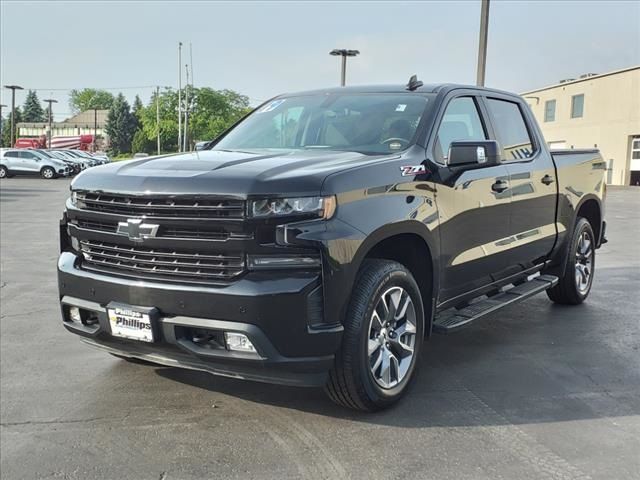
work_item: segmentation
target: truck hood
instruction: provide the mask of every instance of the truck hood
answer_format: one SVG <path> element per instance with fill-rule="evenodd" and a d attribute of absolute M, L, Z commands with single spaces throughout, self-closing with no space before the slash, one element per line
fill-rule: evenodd
<path fill-rule="evenodd" d="M 284 193 L 293 196 L 316 195 L 320 193 L 324 179 L 332 173 L 378 160 L 388 156 L 373 156 L 354 152 L 318 151 L 309 150 L 286 152 L 263 151 L 259 153 L 252 152 L 207 150 L 203 151 L 146 158 L 108 164 L 87 170 L 75 178 L 72 184 L 72 189 L 137 194 L 212 194 L 246 198 L 250 195 L 280 195 Z"/>

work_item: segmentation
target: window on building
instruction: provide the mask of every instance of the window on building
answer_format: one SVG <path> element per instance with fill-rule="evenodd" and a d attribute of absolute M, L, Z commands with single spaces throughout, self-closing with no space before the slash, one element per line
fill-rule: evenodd
<path fill-rule="evenodd" d="M 556 102 L 555 98 L 554 100 L 549 100 L 545 102 L 544 118 L 544 122 L 550 122 L 555 121 Z"/>
<path fill-rule="evenodd" d="M 533 155 L 534 151 L 533 143 L 529 134 L 526 123 L 518 104 L 508 101 L 493 99 L 488 99 L 487 103 L 490 114 L 493 119 L 496 137 L 502 148 L 502 159 L 505 161 L 511 161 L 529 158 Z"/>
<path fill-rule="evenodd" d="M 576 95 L 572 96 L 571 103 L 571 118 L 579 118 L 583 117 L 584 105 L 584 94 L 579 94 L 581 95 Z"/>
<path fill-rule="evenodd" d="M 640 160 L 640 137 L 634 137 L 632 140 L 632 154 L 631 156 L 632 160 Z"/>

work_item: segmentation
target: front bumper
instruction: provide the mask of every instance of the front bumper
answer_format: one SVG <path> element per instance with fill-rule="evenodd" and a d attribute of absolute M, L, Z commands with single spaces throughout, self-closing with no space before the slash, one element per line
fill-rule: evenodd
<path fill-rule="evenodd" d="M 69 331 L 82 336 L 87 343 L 115 354 L 137 358 L 165 365 L 206 371 L 217 375 L 298 386 L 319 386 L 324 384 L 342 337 L 342 325 L 318 321 L 318 305 L 322 305 L 322 286 L 319 272 L 255 272 L 225 286 L 205 287 L 142 281 L 102 275 L 82 270 L 76 266 L 78 257 L 70 252 L 62 252 L 58 264 L 59 288 L 64 324 Z M 157 341 L 151 344 L 118 338 L 111 335 L 106 306 L 113 301 L 134 306 L 154 307 L 158 309 Z M 257 355 L 234 352 L 224 349 L 213 350 L 200 347 L 190 336 L 192 329 L 243 332 L 256 347 Z M 70 321 L 68 309 L 72 305 L 95 314 L 98 320 L 95 325 L 80 325 Z"/>

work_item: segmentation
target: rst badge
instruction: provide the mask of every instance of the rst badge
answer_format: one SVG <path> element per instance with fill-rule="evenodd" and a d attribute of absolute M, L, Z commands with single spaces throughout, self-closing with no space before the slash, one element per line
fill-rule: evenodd
<path fill-rule="evenodd" d="M 400 167 L 402 174 L 402 176 L 411 176 L 422 175 L 427 173 L 426 167 L 422 164 L 418 165 L 408 166 L 404 166 Z"/>

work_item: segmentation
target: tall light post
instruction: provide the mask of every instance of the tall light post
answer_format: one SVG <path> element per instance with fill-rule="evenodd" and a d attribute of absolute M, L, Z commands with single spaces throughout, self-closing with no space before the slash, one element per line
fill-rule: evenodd
<path fill-rule="evenodd" d="M 15 90 L 23 90 L 23 87 L 16 85 L 5 85 L 4 87 L 8 89 L 12 90 L 12 103 L 11 126 L 11 132 L 10 143 L 9 147 L 13 147 L 15 143 L 15 129 L 16 125 L 15 118 Z"/>
<path fill-rule="evenodd" d="M 481 0 L 481 15 L 480 22 L 479 45 L 478 55 L 477 74 L 477 86 L 484 86 L 485 80 L 486 56 L 487 48 L 489 13 L 489 8 L 490 0 Z"/>
<path fill-rule="evenodd" d="M 156 89 L 156 118 L 157 140 L 157 154 L 160 155 L 161 146 L 160 139 L 160 123 L 159 92 L 159 86 L 157 86 Z"/>
<path fill-rule="evenodd" d="M 94 128 L 93 147 L 94 154 L 97 150 L 97 113 L 98 109 L 94 107 Z"/>
<path fill-rule="evenodd" d="M 49 125 L 48 138 L 48 148 L 51 149 L 52 141 L 52 104 L 54 103 L 58 103 L 57 100 L 53 99 L 44 99 L 44 102 L 46 102 L 50 105 L 48 105 L 49 116 L 48 121 Z"/>
<path fill-rule="evenodd" d="M 2 113 L 2 108 L 7 107 L 7 105 L 1 104 L 0 105 L 0 145 L 5 146 L 3 145 L 2 144 L 2 132 L 3 128 Z"/>
<path fill-rule="evenodd" d="M 346 86 L 346 63 L 347 57 L 354 57 L 361 53 L 357 50 L 341 49 L 335 49 L 328 53 L 333 56 L 342 56 L 341 69 L 341 86 Z"/>
<path fill-rule="evenodd" d="M 181 81 L 182 63 L 181 58 L 182 42 L 179 42 L 178 55 L 178 71 L 179 75 L 178 80 L 178 152 L 182 152 L 182 117 L 181 94 Z"/>

